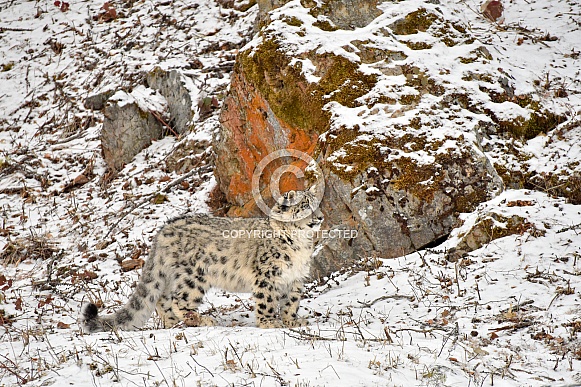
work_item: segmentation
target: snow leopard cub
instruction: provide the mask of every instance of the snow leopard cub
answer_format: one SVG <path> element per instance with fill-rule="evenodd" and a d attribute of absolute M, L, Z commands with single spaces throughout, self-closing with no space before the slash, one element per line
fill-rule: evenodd
<path fill-rule="evenodd" d="M 273 207 L 270 218 L 222 218 L 201 214 L 179 217 L 168 222 L 157 234 L 137 287 L 126 304 L 113 314 L 100 317 L 96 305 L 92 303 L 83 308 L 82 318 L 85 330 L 91 332 L 114 330 L 118 328 L 128 330 L 140 328 L 149 318 L 155 307 L 166 329 L 183 320 L 188 326 L 215 325 L 212 318 L 198 315 L 197 309 L 209 287 L 217 287 L 234 292 L 252 292 L 256 303 L 255 312 L 257 324 L 260 328 L 289 327 L 298 326 L 297 315 L 304 279 L 308 276 L 313 248 L 313 231 L 319 228 L 323 218 L 312 191 L 289 191 L 281 198 L 280 202 Z M 279 308 L 283 323 L 275 318 Z"/>

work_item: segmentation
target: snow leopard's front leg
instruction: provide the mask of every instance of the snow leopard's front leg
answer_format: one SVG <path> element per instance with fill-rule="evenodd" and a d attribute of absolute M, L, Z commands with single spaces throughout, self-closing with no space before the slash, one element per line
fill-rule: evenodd
<path fill-rule="evenodd" d="M 280 293 L 274 286 L 270 277 L 266 276 L 257 278 L 257 279 L 254 285 L 253 296 L 256 303 L 255 311 L 257 326 L 261 328 L 281 328 L 283 323 L 276 319 L 276 313 L 280 298 Z"/>
<path fill-rule="evenodd" d="M 303 284 L 299 281 L 295 281 L 289 288 L 289 292 L 281 297 L 280 302 L 282 321 L 285 327 L 295 327 L 305 325 L 305 322 L 298 319 L 297 313 L 302 294 L 303 288 Z"/>

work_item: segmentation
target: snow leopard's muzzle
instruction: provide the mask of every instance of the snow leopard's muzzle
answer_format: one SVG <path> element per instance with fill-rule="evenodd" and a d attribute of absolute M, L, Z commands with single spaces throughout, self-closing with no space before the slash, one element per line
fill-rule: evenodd
<path fill-rule="evenodd" d="M 310 221 L 308 224 L 309 227 L 315 229 L 319 230 L 318 229 L 323 222 L 324 220 L 324 216 L 321 210 L 318 207 L 313 210 Z"/>

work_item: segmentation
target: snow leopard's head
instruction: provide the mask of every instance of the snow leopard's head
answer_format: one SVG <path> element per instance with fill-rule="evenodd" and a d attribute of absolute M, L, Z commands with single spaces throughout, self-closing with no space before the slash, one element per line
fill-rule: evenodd
<path fill-rule="evenodd" d="M 283 222 L 290 222 L 297 223 L 301 226 L 306 226 L 312 228 L 317 228 L 323 221 L 323 215 L 319 208 L 319 202 L 313 189 L 301 191 L 289 191 L 283 194 L 276 204 L 271 208 L 270 217 Z"/>

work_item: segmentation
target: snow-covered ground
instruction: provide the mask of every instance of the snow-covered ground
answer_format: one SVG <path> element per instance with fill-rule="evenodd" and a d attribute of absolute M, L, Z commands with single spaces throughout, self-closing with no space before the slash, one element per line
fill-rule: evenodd
<path fill-rule="evenodd" d="M 83 335 L 77 322 L 81 305 L 89 299 L 102 300 L 107 310 L 115 309 L 131 292 L 139 273 L 130 266 L 145 258 L 153 233 L 169 218 L 187 211 L 208 211 L 206 201 L 216 183 L 211 172 L 204 168 L 181 184 L 172 185 L 181 176 L 164 168 L 171 151 L 188 141 L 209 140 L 217 128 L 216 112 L 196 123 L 196 130 L 180 138 L 166 137 L 143 151 L 107 185 L 102 179 L 105 172 L 99 141 L 103 113 L 83 107 L 84 98 L 103 90 L 128 89 L 153 67 L 180 68 L 195 81 L 200 96 L 224 97 L 236 50 L 249 40 L 257 7 L 233 9 L 231 1 L 201 2 L 140 1 L 106 4 L 102 1 L 63 2 L 0 1 L 0 287 L 0 385 L 36 385 L 303 386 L 398 386 L 421 385 L 478 386 L 581 385 L 581 207 L 538 191 L 508 190 L 470 214 L 463 214 L 464 223 L 442 246 L 395 259 L 367 258 L 357 266 L 309 284 L 300 313 L 309 321 L 305 328 L 262 330 L 255 328 L 252 298 L 246 294 L 227 294 L 217 290 L 209 294 L 203 310 L 218 319 L 219 327 L 158 329 L 154 316 L 144 331 Z M 506 29 L 499 28 L 481 18 L 476 1 L 448 3 L 481 40 L 494 47 L 496 58 L 512 72 L 527 72 L 518 79 L 549 76 L 569 87 L 568 107 L 573 116 L 581 110 L 578 94 L 580 3 L 573 1 L 528 2 L 517 0 L 506 4 Z M 522 145 L 531 156 L 526 164 L 537 171 L 579 168 L 579 130 L 556 131 Z M 518 233 L 493 240 L 454 263 L 445 258 L 478 219 L 495 219 L 499 231 L 506 225 L 499 221 L 516 215 L 526 220 Z M 540 44 L 532 40 L 543 31 L 560 39 Z M 518 44 L 519 26 L 525 26 L 529 38 Z M 111 7 L 115 8 L 117 18 L 109 21 Z M 89 181 L 79 183 L 81 174 Z"/>

